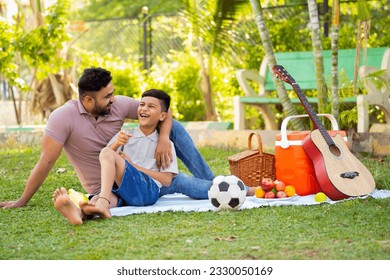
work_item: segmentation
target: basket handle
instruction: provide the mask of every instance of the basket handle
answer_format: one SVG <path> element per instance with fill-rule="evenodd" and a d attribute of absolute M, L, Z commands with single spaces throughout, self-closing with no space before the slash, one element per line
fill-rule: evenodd
<path fill-rule="evenodd" d="M 258 150 L 260 155 L 262 155 L 262 149 L 263 151 L 262 144 L 262 140 L 260 134 L 256 132 L 252 132 L 252 134 L 251 132 L 248 138 L 248 150 L 252 150 L 252 138 L 255 134 L 256 135 L 258 142 Z"/>

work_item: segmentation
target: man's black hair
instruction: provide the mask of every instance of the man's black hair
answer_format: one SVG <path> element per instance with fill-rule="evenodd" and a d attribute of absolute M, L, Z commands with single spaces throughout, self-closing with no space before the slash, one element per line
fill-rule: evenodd
<path fill-rule="evenodd" d="M 79 96 L 79 97 L 83 97 L 87 92 L 96 92 L 107 86 L 111 81 L 112 79 L 111 72 L 105 69 L 99 67 L 95 68 L 96 67 L 92 67 L 90 68 L 86 68 L 83 73 L 78 82 Z"/>

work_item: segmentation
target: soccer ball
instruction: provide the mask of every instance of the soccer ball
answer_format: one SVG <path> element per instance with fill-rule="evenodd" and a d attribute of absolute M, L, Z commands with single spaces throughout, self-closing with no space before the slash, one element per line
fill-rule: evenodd
<path fill-rule="evenodd" d="M 215 177 L 208 191 L 208 197 L 212 205 L 217 208 L 217 210 L 227 209 L 231 210 L 235 210 L 240 208 L 244 202 L 246 198 L 246 192 L 244 183 L 237 177 L 233 175 L 228 175 L 226 176 L 220 175 Z"/>

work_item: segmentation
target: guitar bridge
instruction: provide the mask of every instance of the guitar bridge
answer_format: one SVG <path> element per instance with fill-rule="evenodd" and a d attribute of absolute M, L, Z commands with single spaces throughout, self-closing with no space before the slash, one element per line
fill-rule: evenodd
<path fill-rule="evenodd" d="M 358 176 L 359 176 L 359 172 L 355 171 L 351 172 L 347 172 L 340 174 L 340 177 L 349 179 L 353 179 Z"/>

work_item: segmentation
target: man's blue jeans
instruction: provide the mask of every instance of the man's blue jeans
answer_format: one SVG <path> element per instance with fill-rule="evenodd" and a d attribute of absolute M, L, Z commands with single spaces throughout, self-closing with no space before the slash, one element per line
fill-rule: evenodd
<path fill-rule="evenodd" d="M 166 194 L 181 193 L 195 199 L 208 199 L 208 195 L 207 192 L 214 177 L 214 175 L 206 162 L 199 152 L 190 136 L 183 126 L 178 122 L 174 120 L 171 131 L 170 139 L 174 144 L 177 156 L 184 164 L 192 174 L 194 176 L 190 176 L 186 174 L 180 173 L 173 179 L 171 185 L 167 187 L 162 187 L 160 191 L 160 196 L 166 195 Z"/>
<path fill-rule="evenodd" d="M 196 178 L 190 175 L 182 173 L 179 173 L 172 181 L 171 185 L 167 186 L 168 187 L 164 186 L 160 188 L 160 197 L 167 194 L 171 194 L 178 193 L 186 195 L 194 199 L 208 199 L 208 190 L 212 183 L 212 180 L 208 180 Z"/>

